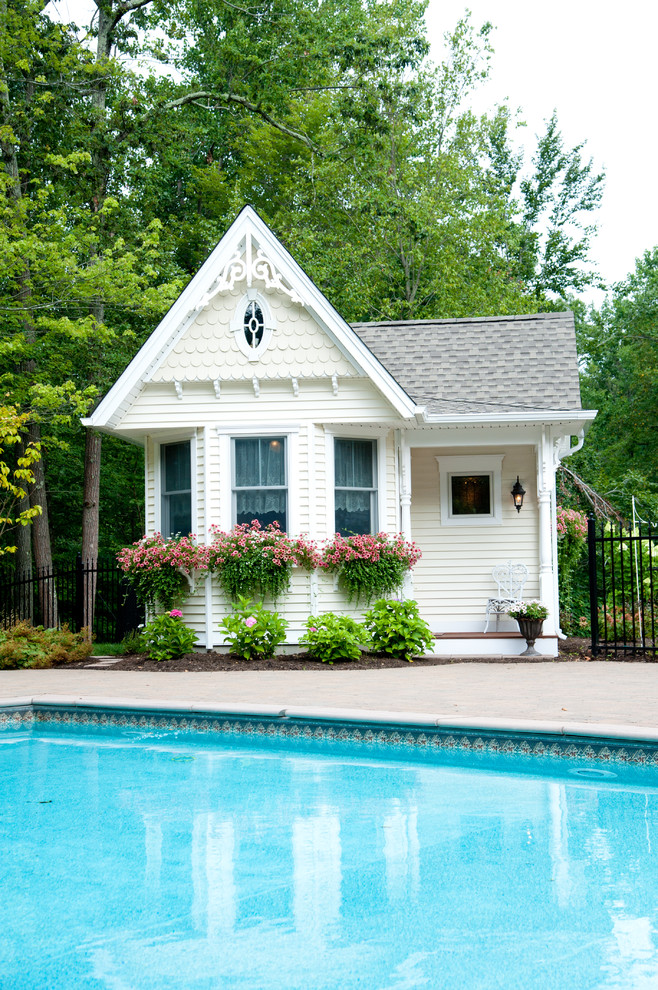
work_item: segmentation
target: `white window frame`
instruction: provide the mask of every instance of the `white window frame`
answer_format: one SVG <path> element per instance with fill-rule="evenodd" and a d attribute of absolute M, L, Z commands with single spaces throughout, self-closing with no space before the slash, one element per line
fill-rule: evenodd
<path fill-rule="evenodd" d="M 326 532 L 331 537 L 335 532 L 335 439 L 373 440 L 376 445 L 376 479 L 377 483 L 376 504 L 377 521 L 374 533 L 385 530 L 387 525 L 386 504 L 386 440 L 389 430 L 374 430 L 367 428 L 360 432 L 358 428 L 332 429 L 325 426 L 326 513 Z"/>
<path fill-rule="evenodd" d="M 219 527 L 226 532 L 231 529 L 235 523 L 233 491 L 234 468 L 233 439 L 284 437 L 286 442 L 286 471 L 288 494 L 288 533 L 297 535 L 300 515 L 299 508 L 299 424 L 287 423 L 274 424 L 266 429 L 260 427 L 234 427 L 216 426 L 219 443 L 219 472 L 220 478 L 219 503 Z"/>
<path fill-rule="evenodd" d="M 231 436 L 231 508 L 232 526 L 237 524 L 237 492 L 247 490 L 262 491 L 264 487 L 272 488 L 286 492 L 286 519 L 287 523 L 285 532 L 290 532 L 290 500 L 289 443 L 288 437 L 284 433 L 264 435 L 260 433 L 254 433 L 242 436 Z M 267 441 L 282 440 L 284 444 L 284 485 L 270 486 L 250 486 L 237 488 L 236 483 L 236 467 L 235 444 L 237 440 L 252 440 Z"/>
<path fill-rule="evenodd" d="M 255 288 L 250 288 L 240 299 L 229 327 L 233 333 L 236 344 L 243 355 L 251 362 L 258 362 L 269 346 L 275 325 L 274 316 L 267 301 L 261 293 Z M 244 329 L 244 315 L 250 302 L 256 302 L 263 312 L 264 326 L 263 335 L 259 345 L 255 348 L 250 347 L 246 339 Z"/>
<path fill-rule="evenodd" d="M 162 448 L 174 444 L 189 442 L 190 446 L 191 496 L 191 532 L 196 534 L 198 527 L 197 457 L 196 433 L 189 433 L 168 435 L 153 440 L 154 476 L 154 514 L 155 532 L 163 532 L 163 509 Z"/>
<path fill-rule="evenodd" d="M 440 521 L 442 526 L 457 526 L 478 527 L 502 524 L 502 464 L 505 454 L 472 454 L 474 455 L 442 456 L 435 457 L 439 468 Z M 453 515 L 452 510 L 452 491 L 451 480 L 453 476 L 463 476 L 466 475 L 486 475 L 490 477 L 491 512 L 487 514 Z"/>

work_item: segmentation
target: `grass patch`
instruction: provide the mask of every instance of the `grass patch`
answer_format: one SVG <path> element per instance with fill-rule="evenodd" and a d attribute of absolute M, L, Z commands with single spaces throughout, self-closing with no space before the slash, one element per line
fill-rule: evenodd
<path fill-rule="evenodd" d="M 94 642 L 92 652 L 92 656 L 119 656 L 123 655 L 123 647 L 121 643 L 100 643 Z"/>

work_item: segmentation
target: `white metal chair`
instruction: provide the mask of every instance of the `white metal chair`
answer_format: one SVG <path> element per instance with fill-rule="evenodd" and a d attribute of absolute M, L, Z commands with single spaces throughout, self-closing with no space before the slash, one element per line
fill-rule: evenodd
<path fill-rule="evenodd" d="M 487 632 L 492 614 L 496 615 L 496 629 L 499 615 L 506 613 L 508 609 L 521 601 L 523 589 L 528 577 L 528 568 L 523 564 L 509 561 L 504 564 L 496 565 L 492 571 L 492 576 L 497 585 L 497 597 L 488 599 L 486 610 L 486 622 L 483 632 Z"/>

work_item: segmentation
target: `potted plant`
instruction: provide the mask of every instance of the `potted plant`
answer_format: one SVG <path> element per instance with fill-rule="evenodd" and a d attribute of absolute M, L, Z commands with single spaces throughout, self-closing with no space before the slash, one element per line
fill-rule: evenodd
<path fill-rule="evenodd" d="M 548 608 L 537 600 L 517 602 L 513 607 L 508 609 L 508 614 L 517 621 L 522 635 L 526 641 L 527 648 L 521 655 L 529 656 L 538 654 L 534 647 L 535 640 L 541 635 L 543 622 L 548 616 Z"/>

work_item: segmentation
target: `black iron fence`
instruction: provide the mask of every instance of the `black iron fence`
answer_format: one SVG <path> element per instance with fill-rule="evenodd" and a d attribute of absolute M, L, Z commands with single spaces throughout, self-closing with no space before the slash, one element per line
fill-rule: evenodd
<path fill-rule="evenodd" d="M 656 633 L 658 627 L 658 530 L 650 526 L 641 526 L 631 529 L 620 524 L 600 523 L 590 517 L 588 524 L 588 538 L 590 605 L 593 655 L 609 653 L 658 653 Z"/>
<path fill-rule="evenodd" d="M 33 574 L 17 575 L 4 567 L 0 573 L 0 626 L 6 628 L 22 620 L 50 628 L 67 624 L 74 632 L 90 625 L 97 641 L 110 643 L 117 642 L 144 621 L 144 612 L 137 604 L 134 591 L 113 557 L 84 562 L 79 554 L 74 564 L 36 570 Z"/>

